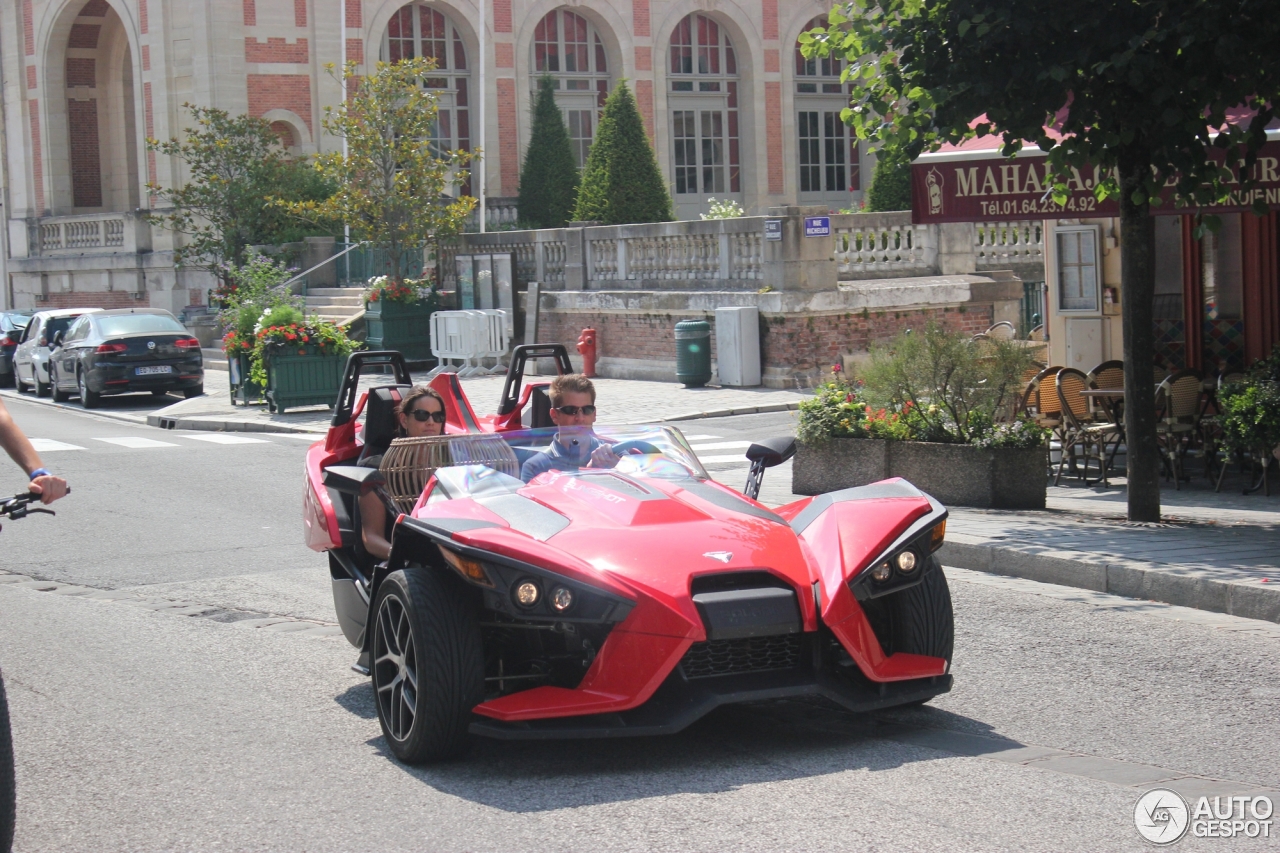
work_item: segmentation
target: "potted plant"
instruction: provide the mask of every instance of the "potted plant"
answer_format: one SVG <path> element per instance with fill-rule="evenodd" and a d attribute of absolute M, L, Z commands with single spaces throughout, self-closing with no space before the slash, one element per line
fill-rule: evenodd
<path fill-rule="evenodd" d="M 425 360 L 431 357 L 430 342 L 430 316 L 439 308 L 440 298 L 434 281 L 429 278 L 416 280 L 408 279 L 398 283 L 386 275 L 371 279 L 365 294 L 367 341 L 370 348 L 398 350 L 409 360 Z"/>
<path fill-rule="evenodd" d="M 1269 469 L 1274 459 L 1280 459 L 1280 353 L 1254 365 L 1246 379 L 1228 384 L 1219 391 L 1220 422 L 1223 444 L 1238 457 L 1249 457 L 1260 469 L 1259 480 L 1245 490 L 1246 494 L 1262 486 L 1269 496 Z"/>
<path fill-rule="evenodd" d="M 218 318 L 223 328 L 223 349 L 227 356 L 232 404 L 248 405 L 263 400 L 264 387 L 252 378 L 251 357 L 256 346 L 256 336 L 263 313 L 282 304 L 300 310 L 301 299 L 290 293 L 286 285 L 296 271 L 250 248 L 244 265 L 227 265 L 222 276 L 224 281 L 212 295 L 211 303 L 220 310 Z"/>
<path fill-rule="evenodd" d="M 832 380 L 818 388 L 814 397 L 801 403 L 797 453 L 793 466 L 793 491 L 798 494 L 816 494 L 865 484 L 892 477 L 902 477 L 947 504 L 1016 509 L 1045 508 L 1048 432 L 1027 419 L 1009 417 L 1030 357 L 1016 342 L 994 341 L 971 342 L 967 336 L 931 326 L 921 335 L 902 334 L 886 347 L 875 348 L 858 381 L 849 381 L 837 365 Z"/>
<path fill-rule="evenodd" d="M 288 305 L 280 305 L 265 313 L 259 322 L 251 359 L 251 379 L 263 387 L 270 411 L 283 414 L 288 407 L 315 405 L 333 406 L 340 386 L 347 357 L 360 346 L 348 337 L 344 329 L 328 321 L 305 317 L 298 308 Z"/>

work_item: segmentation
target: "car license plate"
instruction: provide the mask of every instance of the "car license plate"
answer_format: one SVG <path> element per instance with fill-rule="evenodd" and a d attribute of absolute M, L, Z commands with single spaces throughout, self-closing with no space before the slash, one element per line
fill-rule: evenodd
<path fill-rule="evenodd" d="M 143 375 L 170 374 L 172 370 L 171 366 L 165 365 L 160 366 L 149 366 L 136 368 L 136 375 L 142 376 Z"/>

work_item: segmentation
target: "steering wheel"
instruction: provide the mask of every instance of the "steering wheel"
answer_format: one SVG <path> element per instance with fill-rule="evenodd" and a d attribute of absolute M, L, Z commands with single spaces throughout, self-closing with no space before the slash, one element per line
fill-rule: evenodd
<path fill-rule="evenodd" d="M 612 450 L 616 455 L 621 456 L 636 451 L 644 455 L 655 454 L 661 454 L 662 452 L 658 447 L 649 442 L 638 440 L 628 440 L 612 446 Z"/>

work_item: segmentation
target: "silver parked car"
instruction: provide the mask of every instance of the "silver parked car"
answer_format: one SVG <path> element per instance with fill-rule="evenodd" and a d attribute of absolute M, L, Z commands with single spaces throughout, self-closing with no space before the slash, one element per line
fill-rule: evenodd
<path fill-rule="evenodd" d="M 13 357 L 15 382 L 18 392 L 33 388 L 38 396 L 48 396 L 50 392 L 49 356 L 54 336 L 59 332 L 65 332 L 74 320 L 85 313 L 94 313 L 103 310 L 98 308 L 48 309 L 35 313 L 28 323 Z"/>

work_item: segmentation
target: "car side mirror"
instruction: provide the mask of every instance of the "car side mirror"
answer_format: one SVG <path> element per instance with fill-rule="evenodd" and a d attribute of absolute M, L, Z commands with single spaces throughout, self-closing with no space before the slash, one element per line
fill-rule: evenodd
<path fill-rule="evenodd" d="M 63 341 L 64 335 L 64 331 L 57 331 L 54 335 L 49 345 L 51 349 L 55 348 L 61 345 Z"/>
<path fill-rule="evenodd" d="M 774 467 L 781 464 L 794 456 L 796 449 L 796 441 L 794 437 L 785 436 L 764 440 L 750 445 L 745 455 L 752 463 L 761 462 L 765 468 Z"/>

